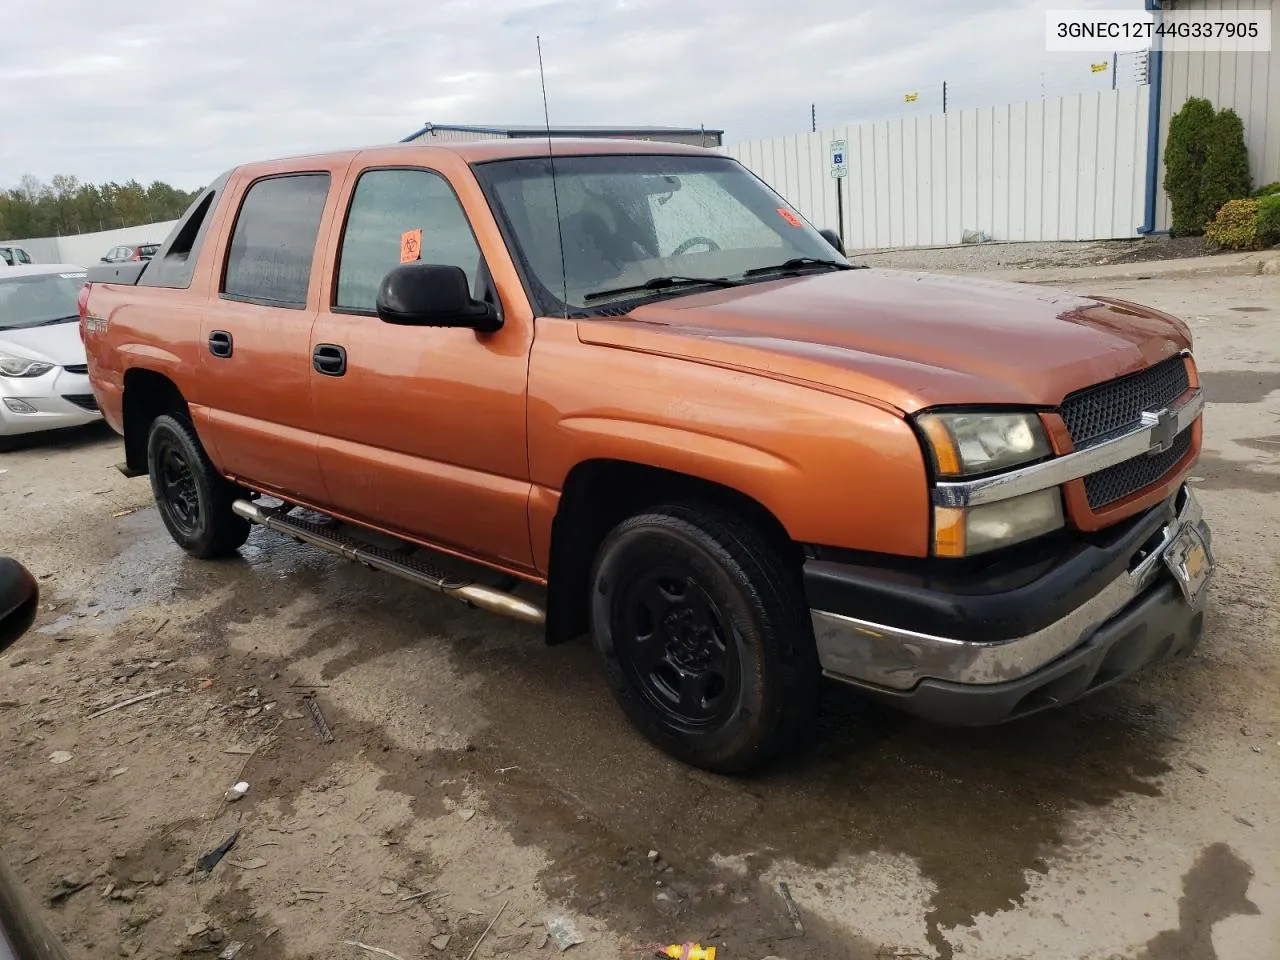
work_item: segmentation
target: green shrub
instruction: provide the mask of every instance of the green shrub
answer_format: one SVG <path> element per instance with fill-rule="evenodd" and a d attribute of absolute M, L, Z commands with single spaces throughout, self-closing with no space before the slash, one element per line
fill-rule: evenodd
<path fill-rule="evenodd" d="M 1218 247 L 1236 250 L 1256 249 L 1261 243 L 1259 217 L 1260 200 L 1252 199 L 1237 199 L 1226 202 L 1205 230 L 1206 241 Z"/>
<path fill-rule="evenodd" d="M 1228 201 L 1248 198 L 1252 184 L 1243 123 L 1234 110 L 1227 108 L 1217 113 L 1209 129 L 1208 147 L 1205 156 L 1199 200 L 1201 213 L 1206 225 Z"/>
<path fill-rule="evenodd" d="M 1252 196 L 1255 198 L 1262 198 L 1268 196 L 1280 194 L 1280 180 L 1260 187 L 1253 192 Z"/>
<path fill-rule="evenodd" d="M 1258 218 L 1258 238 L 1264 244 L 1272 245 L 1280 244 L 1280 191 L 1262 197 L 1257 201 L 1259 205 Z"/>
<path fill-rule="evenodd" d="M 1164 188 L 1172 206 L 1171 233 L 1175 235 L 1199 234 L 1204 231 L 1207 218 L 1203 215 L 1200 197 L 1205 160 L 1209 145 L 1209 135 L 1215 119 L 1212 103 L 1202 98 L 1192 97 L 1171 117 L 1165 152 L 1165 167 Z"/>

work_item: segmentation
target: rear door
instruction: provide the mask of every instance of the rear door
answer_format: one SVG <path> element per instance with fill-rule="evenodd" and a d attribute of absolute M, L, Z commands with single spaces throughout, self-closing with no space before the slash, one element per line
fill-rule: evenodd
<path fill-rule="evenodd" d="M 215 281 L 217 292 L 203 318 L 199 398 L 204 406 L 201 429 L 209 434 L 225 472 L 261 488 L 317 504 L 326 502 L 325 489 L 319 466 L 309 390 L 311 328 L 315 318 L 319 284 L 313 263 L 327 236 L 336 190 L 348 162 L 329 167 L 283 172 L 233 184 L 231 199 L 236 211 L 230 230 L 221 237 L 216 257 L 222 273 Z"/>
<path fill-rule="evenodd" d="M 528 358 L 533 336 L 533 318 L 516 284 L 499 292 L 492 270 L 515 274 L 471 172 L 458 160 L 451 178 L 428 167 L 366 167 L 353 175 L 344 202 L 343 232 L 332 242 L 324 302 L 312 332 L 312 393 L 320 445 L 320 460 L 334 507 L 345 515 L 511 567 L 532 569 L 527 510 L 530 489 L 526 445 L 526 398 Z M 405 257 L 402 241 L 419 233 L 421 261 L 462 267 L 476 296 L 502 304 L 504 327 L 494 332 L 386 324 L 373 311 L 381 278 Z M 484 251 L 458 193 L 467 193 L 469 207 L 486 215 Z"/>

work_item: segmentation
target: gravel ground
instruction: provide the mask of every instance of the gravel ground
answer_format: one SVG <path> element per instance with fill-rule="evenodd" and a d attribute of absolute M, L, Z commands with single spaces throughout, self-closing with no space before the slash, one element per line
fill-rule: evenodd
<path fill-rule="evenodd" d="M 1201 256 L 1207 252 L 1202 237 L 1179 238 L 1156 237 L 1150 238 L 1080 242 L 986 243 L 933 248 L 915 248 L 851 253 L 852 262 L 888 268 L 949 272 L 976 272 L 980 271 L 1104 265 Z"/>
<path fill-rule="evenodd" d="M 643 945 L 694 940 L 720 945 L 719 960 L 934 960 L 1274 960 L 1280 937 L 1280 437 L 1280 276 L 1088 282 L 1088 291 L 1151 303 L 1186 317 L 1194 332 L 1207 403 L 1204 452 L 1194 476 L 1220 565 L 1198 654 L 1064 708 L 986 731 L 939 728 L 867 704 L 842 687 L 824 689 L 820 723 L 777 768 L 755 778 L 727 779 L 691 771 L 649 748 L 618 715 L 585 642 L 545 648 L 536 633 L 258 529 L 235 560 L 202 564 L 174 548 L 155 512 L 147 482 L 119 476 L 120 442 L 103 429 L 32 442 L 0 458 L 2 551 L 20 557 L 40 578 L 43 605 L 35 630 L 0 660 L 0 849 L 42 903 L 74 960 L 111 956 L 211 960 L 240 942 L 239 960 L 357 960 L 365 943 L 407 960 L 465 960 L 497 916 L 475 957 L 552 957 L 547 924 L 568 917 L 584 940 L 566 958 L 621 960 L 645 956 Z M 206 876 L 196 859 L 233 834 L 237 845 Z M 302 694 L 313 694 L 336 740 L 322 744 Z M 798 937 L 778 890 L 786 881 L 805 928 Z M 148 693 L 152 698 L 95 718 L 95 711 Z M 239 779 L 251 790 L 232 804 L 222 796 Z"/>

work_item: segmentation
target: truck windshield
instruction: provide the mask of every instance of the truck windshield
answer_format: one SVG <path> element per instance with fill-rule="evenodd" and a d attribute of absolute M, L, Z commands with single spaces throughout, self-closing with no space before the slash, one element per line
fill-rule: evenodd
<path fill-rule="evenodd" d="M 680 295 L 708 289 L 693 281 L 703 277 L 725 287 L 725 280 L 766 279 L 767 269 L 800 260 L 821 270 L 825 262 L 841 259 L 831 246 L 781 198 L 734 160 L 709 155 L 613 155 L 556 157 L 554 194 L 548 157 L 488 162 L 475 168 L 514 244 L 540 308 L 545 312 L 596 310 L 622 300 Z"/>
<path fill-rule="evenodd" d="M 0 274 L 0 330 L 23 328 L 79 319 L 77 301 L 78 295 L 87 275 L 82 272 L 69 272 L 6 277 Z"/>

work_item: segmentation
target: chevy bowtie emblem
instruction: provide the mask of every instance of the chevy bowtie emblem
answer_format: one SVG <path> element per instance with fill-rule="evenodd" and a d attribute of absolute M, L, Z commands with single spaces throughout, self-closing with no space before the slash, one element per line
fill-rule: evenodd
<path fill-rule="evenodd" d="M 1177 434 L 1177 416 L 1167 408 L 1156 411 L 1144 411 L 1141 415 L 1141 424 L 1151 429 L 1151 436 L 1148 454 L 1153 456 L 1170 450 Z"/>

